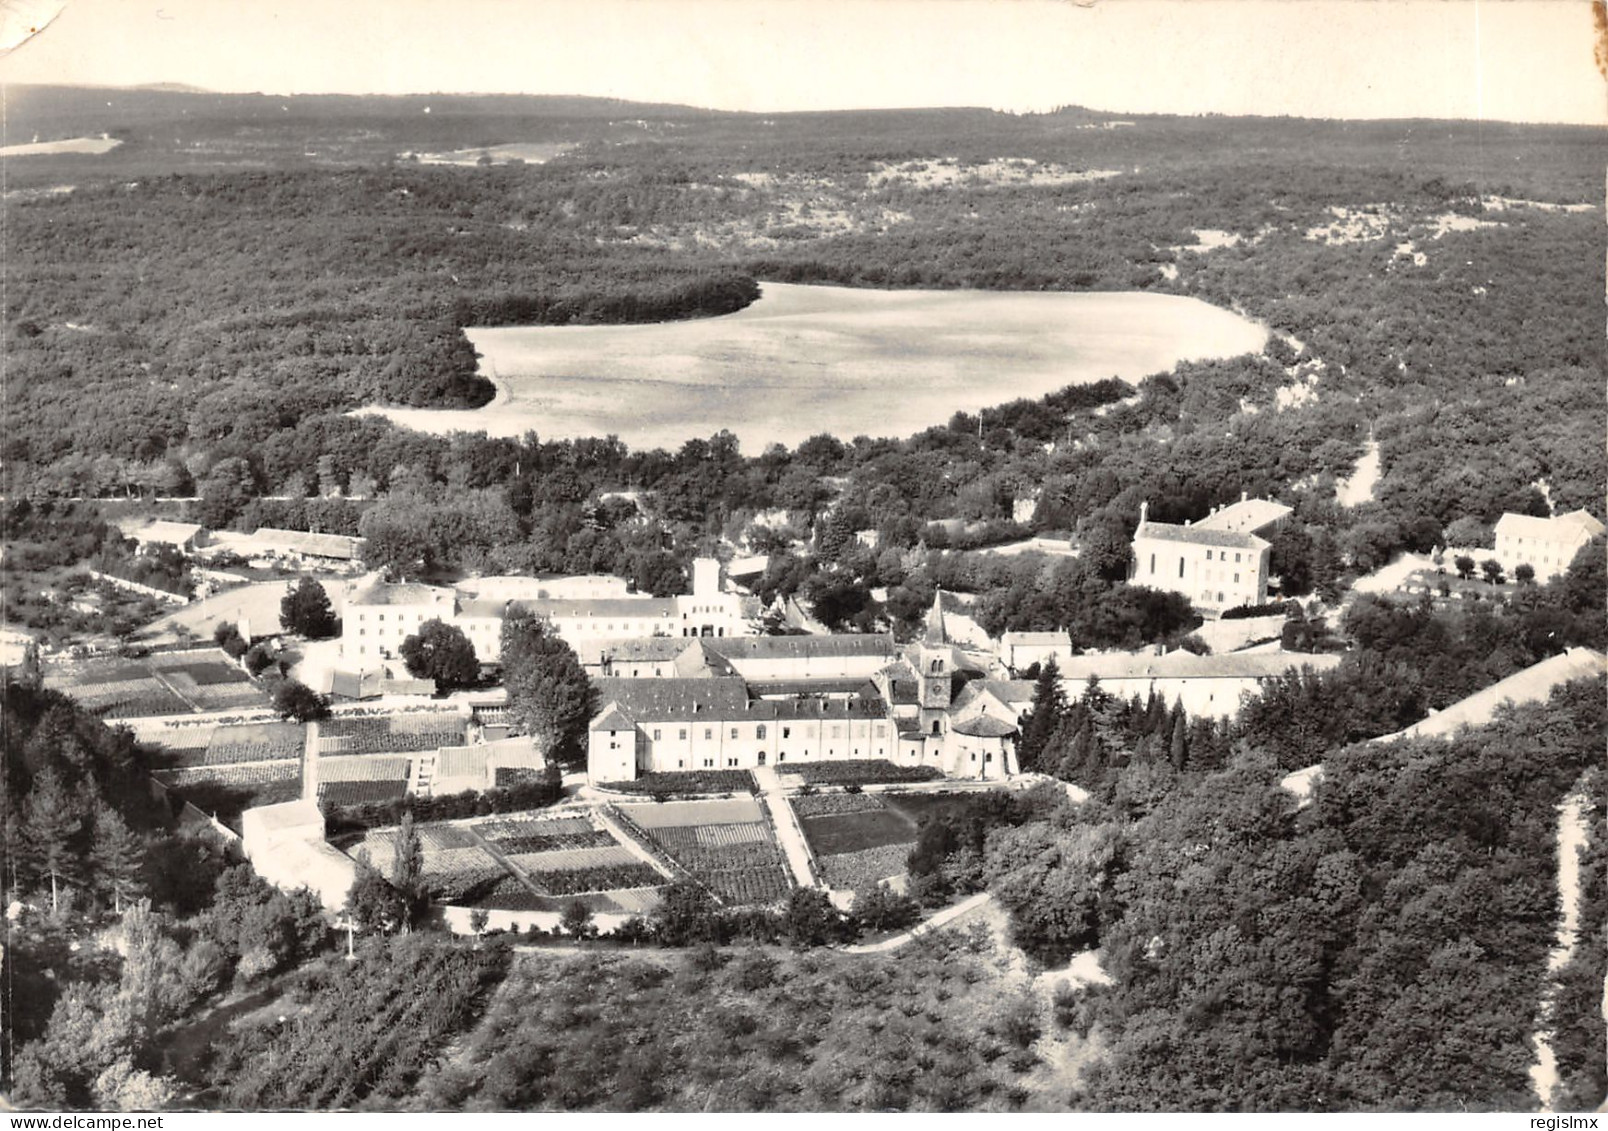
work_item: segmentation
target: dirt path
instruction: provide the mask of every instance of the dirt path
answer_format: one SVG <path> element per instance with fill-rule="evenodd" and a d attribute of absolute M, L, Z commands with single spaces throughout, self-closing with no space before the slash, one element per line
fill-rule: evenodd
<path fill-rule="evenodd" d="M 761 789 L 760 802 L 769 812 L 771 822 L 786 857 L 794 883 L 801 888 L 818 886 L 815 864 L 806 839 L 782 788 L 779 777 L 774 767 L 756 767 L 753 774 Z"/>
<path fill-rule="evenodd" d="M 1554 945 L 1547 962 L 1548 982 L 1541 1001 L 1540 1026 L 1532 1037 L 1538 1059 L 1530 1073 L 1542 1111 L 1551 1111 L 1555 1093 L 1560 1082 L 1552 1042 L 1553 1033 L 1550 1027 L 1553 1018 L 1556 987 L 1555 977 L 1572 959 L 1578 942 L 1581 898 L 1580 856 L 1587 844 L 1586 811 L 1588 802 L 1577 786 L 1560 805 L 1557 835 L 1558 859 L 1557 873 L 1561 912 Z"/>
<path fill-rule="evenodd" d="M 1341 506 L 1354 507 L 1373 500 L 1375 489 L 1382 473 L 1382 466 L 1378 443 L 1370 437 L 1366 443 L 1363 455 L 1358 460 L 1350 476 L 1336 482 L 1336 500 Z"/>

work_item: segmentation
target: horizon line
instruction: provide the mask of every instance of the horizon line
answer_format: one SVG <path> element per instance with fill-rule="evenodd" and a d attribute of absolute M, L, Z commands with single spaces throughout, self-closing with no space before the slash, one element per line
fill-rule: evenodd
<path fill-rule="evenodd" d="M 348 98 L 361 99 L 494 98 L 567 99 L 641 106 L 665 107 L 705 114 L 758 117 L 870 113 L 923 113 L 968 111 L 1020 117 L 1048 116 L 1072 112 L 1134 118 L 1245 119 L 1349 123 L 1432 122 L 1526 126 L 1555 126 L 1606 129 L 1604 122 L 1566 119 L 1519 119 L 1484 117 L 1437 117 L 1432 115 L 1369 117 L 1314 116 L 1305 114 L 1208 111 L 1172 111 L 1104 109 L 1071 102 L 1045 109 L 1024 109 L 976 104 L 876 105 L 784 109 L 739 109 L 651 99 L 570 92 L 440 90 L 395 92 L 326 90 L 318 91 L 227 90 L 174 81 L 157 81 L 134 84 L 72 82 L 10 82 L 0 77 L 0 91 L 7 89 L 122 91 L 184 95 L 277 98 Z"/>

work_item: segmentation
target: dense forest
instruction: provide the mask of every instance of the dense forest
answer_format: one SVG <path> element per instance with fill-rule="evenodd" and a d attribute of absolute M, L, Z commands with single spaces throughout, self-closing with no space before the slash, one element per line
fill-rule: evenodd
<path fill-rule="evenodd" d="M 1397 549 L 1418 547 L 1461 518 L 1487 526 L 1504 510 L 1600 509 L 1603 344 L 1591 296 L 1603 290 L 1601 259 L 1585 254 L 1603 191 L 1585 130 L 1474 126 L 1142 118 L 1119 130 L 1082 111 L 1019 117 L 973 112 L 751 116 L 669 111 L 623 122 L 619 105 L 493 101 L 423 123 L 400 119 L 403 101 L 306 103 L 297 112 L 335 114 L 290 153 L 291 125 L 266 127 L 253 101 L 184 122 L 176 150 L 161 130 L 183 97 L 149 95 L 104 166 L 63 164 L 75 191 L 18 200 L 5 235 L 9 277 L 7 494 L 201 494 L 196 516 L 216 526 L 260 518 L 325 527 L 306 498 L 481 491 L 495 523 L 542 503 L 495 565 L 528 568 L 630 567 L 638 552 L 598 528 L 585 509 L 610 491 L 639 490 L 683 559 L 700 537 L 744 531 L 748 514 L 785 507 L 808 529 L 827 511 L 846 510 L 898 550 L 917 545 L 928 518 L 1004 523 L 1022 498 L 1037 502 L 1028 529 L 1123 541 L 1146 497 L 1162 520 L 1193 518 L 1245 491 L 1279 495 L 1326 533 L 1325 556 L 1363 569 Z M 1277 331 L 1263 356 L 1181 366 L 1128 388 L 1116 382 L 1025 402 L 1000 389 L 1001 406 L 913 437 L 821 442 L 748 454 L 717 435 L 669 452 L 632 452 L 608 438 L 525 441 L 418 437 L 346 411 L 364 403 L 478 405 L 491 396 L 459 327 L 472 323 L 658 320 L 721 313 L 751 302 L 763 278 L 902 287 L 1160 291 L 1203 298 L 1260 319 Z M 532 139 L 574 146 L 545 164 L 460 168 L 415 165 L 397 155 L 442 142 L 456 113 L 463 144 Z M 1373 502 L 1338 510 L 1328 502 L 1372 433 L 1384 468 Z M 474 569 L 484 563 L 483 540 L 469 539 L 440 565 Z M 38 91 L 20 105 L 49 127 L 49 101 Z M 62 122 L 89 111 L 65 95 L 55 99 Z M 1224 244 L 1197 251 L 1197 232 L 1226 233 Z M 846 420 L 843 440 L 875 427 Z"/>

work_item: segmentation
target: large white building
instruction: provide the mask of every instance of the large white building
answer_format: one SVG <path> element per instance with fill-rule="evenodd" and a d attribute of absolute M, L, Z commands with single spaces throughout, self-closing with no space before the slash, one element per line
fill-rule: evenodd
<path fill-rule="evenodd" d="M 1076 656 L 1061 666 L 1062 688 L 1069 700 L 1080 697 L 1092 677 L 1104 692 L 1118 698 L 1147 700 L 1155 694 L 1170 706 L 1177 703 L 1191 716 L 1231 719 L 1238 714 L 1245 695 L 1258 693 L 1265 681 L 1305 667 L 1322 673 L 1340 665 L 1340 655 L 1284 652 L 1249 652 L 1201 656 L 1180 649 L 1163 655 L 1151 653 L 1113 653 Z M 981 711 L 1003 720 L 1014 720 L 1030 709 L 1036 683 L 1028 680 L 983 680 L 970 683 L 956 700 L 955 717 Z"/>
<path fill-rule="evenodd" d="M 380 667 L 399 658 L 402 642 L 433 618 L 461 629 L 473 645 L 478 659 L 485 663 L 499 662 L 502 622 L 513 610 L 533 613 L 549 620 L 557 634 L 575 647 L 589 641 L 648 637 L 721 638 L 754 633 L 752 599 L 721 589 L 718 562 L 702 558 L 694 563 L 693 594 L 666 598 L 637 595 L 590 597 L 551 596 L 515 599 L 503 595 L 514 592 L 612 592 L 618 587 L 595 578 L 549 580 L 505 578 L 479 579 L 456 589 L 419 583 L 362 582 L 347 596 L 342 621 L 341 655 L 343 663 L 360 671 Z"/>
<path fill-rule="evenodd" d="M 1587 511 L 1581 509 L 1560 516 L 1546 518 L 1510 513 L 1504 513 L 1495 526 L 1495 556 L 1510 578 L 1520 564 L 1529 564 L 1534 570 L 1537 583 L 1544 582 L 1566 571 L 1577 552 L 1594 538 L 1602 536 L 1607 528 Z"/>
<path fill-rule="evenodd" d="M 980 667 L 946 639 L 940 602 L 936 599 L 921 640 L 902 647 L 886 634 L 700 639 L 707 670 L 736 673 L 698 678 L 623 678 L 598 680 L 600 710 L 590 726 L 588 771 L 593 782 L 627 781 L 646 773 L 755 768 L 824 760 L 885 759 L 898 765 L 930 766 L 952 777 L 995 780 L 1016 773 L 1014 721 L 950 717 L 956 675 L 978 673 Z"/>
<path fill-rule="evenodd" d="M 1178 525 L 1148 521 L 1148 503 L 1141 505 L 1140 522 L 1133 539 L 1131 583 L 1182 594 L 1203 614 L 1217 616 L 1229 608 L 1266 603 L 1271 543 L 1251 532 L 1211 524 L 1210 518 L 1199 523 Z"/>

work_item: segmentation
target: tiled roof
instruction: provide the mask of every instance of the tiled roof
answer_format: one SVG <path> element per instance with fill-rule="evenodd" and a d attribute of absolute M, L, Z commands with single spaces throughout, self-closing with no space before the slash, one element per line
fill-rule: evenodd
<path fill-rule="evenodd" d="M 458 615 L 466 617 L 480 617 L 501 619 L 504 615 L 508 602 L 496 599 L 470 597 L 466 598 L 460 597 L 457 603 Z"/>
<path fill-rule="evenodd" d="M 397 583 L 375 582 L 356 591 L 347 599 L 347 607 L 360 606 L 430 605 L 438 603 L 451 607 L 453 595 L 452 589 L 417 583 Z"/>
<path fill-rule="evenodd" d="M 1205 528 L 1254 533 L 1282 520 L 1293 513 L 1293 508 L 1267 499 L 1258 498 L 1243 500 L 1221 508 L 1195 524 L 1195 528 Z"/>
<path fill-rule="evenodd" d="M 729 660 L 865 656 L 886 656 L 891 658 L 898 653 L 898 646 L 891 634 L 819 634 L 813 635 L 702 638 L 702 643 L 711 651 Z"/>
<path fill-rule="evenodd" d="M 675 679 L 598 679 L 599 699 L 605 708 L 591 729 L 600 729 L 600 721 L 616 709 L 636 725 L 660 722 L 708 721 L 711 725 L 726 722 L 801 719 L 865 719 L 885 717 L 886 705 L 875 695 L 845 700 L 807 699 L 750 701 L 744 681 L 732 678 Z"/>
<path fill-rule="evenodd" d="M 1495 531 L 1499 534 L 1553 541 L 1571 540 L 1583 534 L 1588 538 L 1599 536 L 1605 532 L 1605 526 L 1587 511 L 1580 509 L 1558 517 L 1546 518 L 1505 512 L 1496 524 Z"/>
<path fill-rule="evenodd" d="M 961 734 L 975 737 L 998 738 L 1017 733 L 1017 728 L 985 714 L 976 716 L 953 724 L 952 730 Z"/>
<path fill-rule="evenodd" d="M 538 615 L 555 618 L 629 618 L 633 619 L 656 618 L 669 619 L 680 615 L 676 598 L 639 597 L 635 598 L 560 599 L 525 600 L 510 602 L 514 607 Z"/>
<path fill-rule="evenodd" d="M 678 636 L 650 636 L 594 639 L 582 639 L 573 646 L 583 666 L 599 666 L 607 659 L 623 662 L 668 662 L 692 648 L 695 643 L 687 638 Z"/>
<path fill-rule="evenodd" d="M 591 722 L 590 729 L 594 731 L 618 731 L 633 730 L 636 724 L 634 719 L 628 714 L 615 702 L 610 702 L 604 710 Z"/>
<path fill-rule="evenodd" d="M 1489 723 L 1500 706 L 1505 703 L 1525 704 L 1545 700 L 1557 686 L 1577 679 L 1601 676 L 1608 668 L 1608 656 L 1586 648 L 1572 648 L 1563 654 L 1551 657 L 1504 679 L 1403 730 L 1377 741 L 1436 736 L 1449 737 L 1465 726 L 1480 726 Z"/>
<path fill-rule="evenodd" d="M 1185 526 L 1146 521 L 1140 524 L 1135 535 L 1135 541 L 1143 539 L 1184 543 L 1247 550 L 1258 552 L 1271 544 L 1254 535 L 1233 531 L 1215 529 L 1198 524 Z"/>
<path fill-rule="evenodd" d="M 665 679 L 659 678 L 622 679 L 595 679 L 600 705 L 616 704 L 638 722 L 701 718 L 706 717 L 713 719 L 729 713 L 741 713 L 747 708 L 749 698 L 746 686 L 740 678 Z"/>
<path fill-rule="evenodd" d="M 748 681 L 750 694 L 757 697 L 834 694 L 862 692 L 874 696 L 876 692 L 873 684 L 863 677 L 819 680 L 800 680 Z"/>
<path fill-rule="evenodd" d="M 259 528 L 250 536 L 253 540 L 278 549 L 283 549 L 307 555 L 346 560 L 355 558 L 357 545 L 361 539 L 343 535 L 299 531 L 274 528 Z"/>
<path fill-rule="evenodd" d="M 1118 653 L 1075 656 L 1062 666 L 1062 678 L 1068 682 L 1085 682 L 1091 675 L 1102 680 L 1144 678 L 1266 678 L 1304 667 L 1320 671 L 1337 667 L 1343 658 L 1337 654 L 1313 654 L 1290 652 L 1249 652 L 1199 656 L 1183 649 L 1160 656 L 1149 653 Z"/>
<path fill-rule="evenodd" d="M 1070 646 L 1070 636 L 1066 631 L 1052 632 L 1018 632 L 1006 631 L 1002 637 L 1002 643 L 1008 646 Z"/>
<path fill-rule="evenodd" d="M 967 706 L 983 695 L 988 695 L 1009 708 L 1019 704 L 1031 702 L 1037 681 L 1023 680 L 984 680 L 972 681 L 964 687 L 954 702 L 954 708 L 958 710 Z"/>
<path fill-rule="evenodd" d="M 135 532 L 133 536 L 136 540 L 176 544 L 180 544 L 195 536 L 204 529 L 201 525 L 181 523 L 165 520 L 153 520 Z"/>
<path fill-rule="evenodd" d="M 704 646 L 702 638 L 698 638 L 676 654 L 673 665 L 676 675 L 681 678 L 695 678 L 728 677 L 736 674 L 727 660 Z"/>

